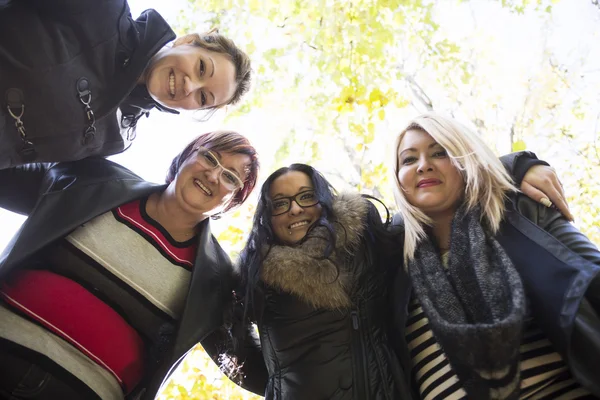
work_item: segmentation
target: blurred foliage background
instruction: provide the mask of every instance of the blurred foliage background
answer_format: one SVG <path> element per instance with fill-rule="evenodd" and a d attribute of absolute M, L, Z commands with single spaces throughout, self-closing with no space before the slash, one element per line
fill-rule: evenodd
<path fill-rule="evenodd" d="M 528 148 L 551 163 L 559 173 L 578 227 L 596 243 L 600 243 L 599 184 L 600 156 L 597 138 L 600 115 L 600 8 L 595 0 L 470 0 L 267 0 L 191 0 L 184 4 L 174 24 L 179 34 L 216 27 L 250 54 L 254 66 L 253 89 L 240 106 L 228 110 L 222 124 L 248 135 L 260 151 L 263 179 L 276 168 L 294 162 L 308 162 L 327 174 L 338 189 L 353 189 L 379 197 L 394 209 L 390 176 L 394 137 L 409 118 L 429 109 L 448 113 L 476 129 L 499 154 Z M 162 399 L 243 399 L 258 398 L 242 392 L 218 372 L 199 348 L 190 355 L 162 395 Z M 220 223 L 218 239 L 235 259 L 249 229 L 254 207 L 253 200 Z"/>

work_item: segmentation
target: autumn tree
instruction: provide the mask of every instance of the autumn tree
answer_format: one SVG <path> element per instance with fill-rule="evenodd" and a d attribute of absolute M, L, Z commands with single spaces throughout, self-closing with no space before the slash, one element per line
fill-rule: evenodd
<path fill-rule="evenodd" d="M 596 3 L 584 0 L 561 2 L 549 0 L 459 1 L 409 0 L 270 0 L 191 0 L 177 22 L 180 33 L 217 27 L 251 55 L 254 70 L 253 89 L 241 106 L 229 111 L 227 124 L 248 135 L 260 148 L 263 178 L 278 167 L 294 162 L 308 162 L 327 174 L 338 189 L 351 188 L 380 197 L 393 208 L 392 183 L 390 179 L 392 146 L 395 135 L 411 116 L 430 109 L 448 113 L 477 129 L 487 142 L 500 153 L 525 149 L 533 150 L 557 167 L 580 229 L 600 244 L 600 214 L 595 204 L 600 188 L 595 179 L 600 173 L 600 151 L 597 140 L 600 111 L 600 55 L 596 46 L 600 14 Z M 164 398 L 202 398 L 212 389 L 216 398 L 223 396 L 204 372 L 209 363 L 187 368 L 188 375 L 169 385 Z M 254 208 L 252 200 L 221 225 L 219 239 L 235 257 L 247 233 Z"/>

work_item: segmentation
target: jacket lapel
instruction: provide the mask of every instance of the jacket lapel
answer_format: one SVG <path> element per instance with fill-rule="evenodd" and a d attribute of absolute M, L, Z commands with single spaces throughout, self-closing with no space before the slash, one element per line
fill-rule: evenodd
<path fill-rule="evenodd" d="M 207 219 L 201 223 L 198 247 L 186 302 L 175 341 L 174 354 L 176 358 L 185 353 L 215 329 L 223 324 L 223 315 L 226 298 L 231 276 L 232 268 L 228 258 L 212 236 L 209 219 Z"/>

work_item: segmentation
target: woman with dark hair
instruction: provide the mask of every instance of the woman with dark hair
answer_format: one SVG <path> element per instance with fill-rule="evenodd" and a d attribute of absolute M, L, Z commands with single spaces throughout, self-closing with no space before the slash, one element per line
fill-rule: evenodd
<path fill-rule="evenodd" d="M 10 210 L 29 216 L 0 258 L 0 398 L 21 399 L 96 399 L 153 398 L 174 367 L 195 344 L 201 343 L 216 363 L 224 355 L 236 357 L 242 365 L 243 386 L 258 393 L 263 393 L 266 377 L 262 357 L 253 338 L 245 334 L 243 344 L 235 345 L 229 331 L 235 327 L 233 289 L 237 281 L 228 257 L 211 234 L 209 220 L 237 207 L 245 201 L 256 183 L 258 164 L 256 151 L 246 138 L 235 132 L 212 132 L 199 137 L 174 159 L 165 186 L 146 182 L 122 166 L 99 157 L 55 165 L 35 164 L 0 171 L 0 180 L 8 183 L 3 189 L 9 191 Z"/>
<path fill-rule="evenodd" d="M 257 323 L 269 376 L 265 398 L 273 399 L 398 399 L 397 380 L 402 384 L 395 357 L 386 335 L 385 320 L 389 311 L 386 288 L 392 272 L 387 266 L 385 248 L 391 248 L 392 237 L 387 233 L 375 208 L 370 201 L 357 194 L 337 194 L 327 180 L 316 169 L 304 164 L 293 164 L 271 174 L 262 187 L 250 237 L 242 253 L 240 262 L 248 314 Z"/>
<path fill-rule="evenodd" d="M 76 160 L 95 155 L 106 156 L 125 151 L 135 137 L 135 130 L 138 120 L 154 108 L 165 112 L 176 113 L 180 110 L 209 110 L 209 114 L 220 107 L 237 103 L 248 90 L 251 72 L 249 57 L 231 41 L 214 30 L 204 34 L 190 34 L 177 38 L 165 20 L 154 10 L 147 10 L 133 21 L 126 0 L 91 1 L 71 0 L 46 2 L 47 1 L 11 1 L 0 6 L 0 169 L 32 162 L 52 162 Z"/>

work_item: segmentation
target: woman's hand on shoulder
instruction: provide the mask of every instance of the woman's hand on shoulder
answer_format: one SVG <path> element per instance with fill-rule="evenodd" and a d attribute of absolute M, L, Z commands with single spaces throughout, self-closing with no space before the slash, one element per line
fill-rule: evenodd
<path fill-rule="evenodd" d="M 548 207 L 556 207 L 569 221 L 573 221 L 573 217 L 566 201 L 563 188 L 554 168 L 544 165 L 535 165 L 528 170 L 524 177 L 520 188 L 523 193 L 535 201 L 539 202 Z"/>

